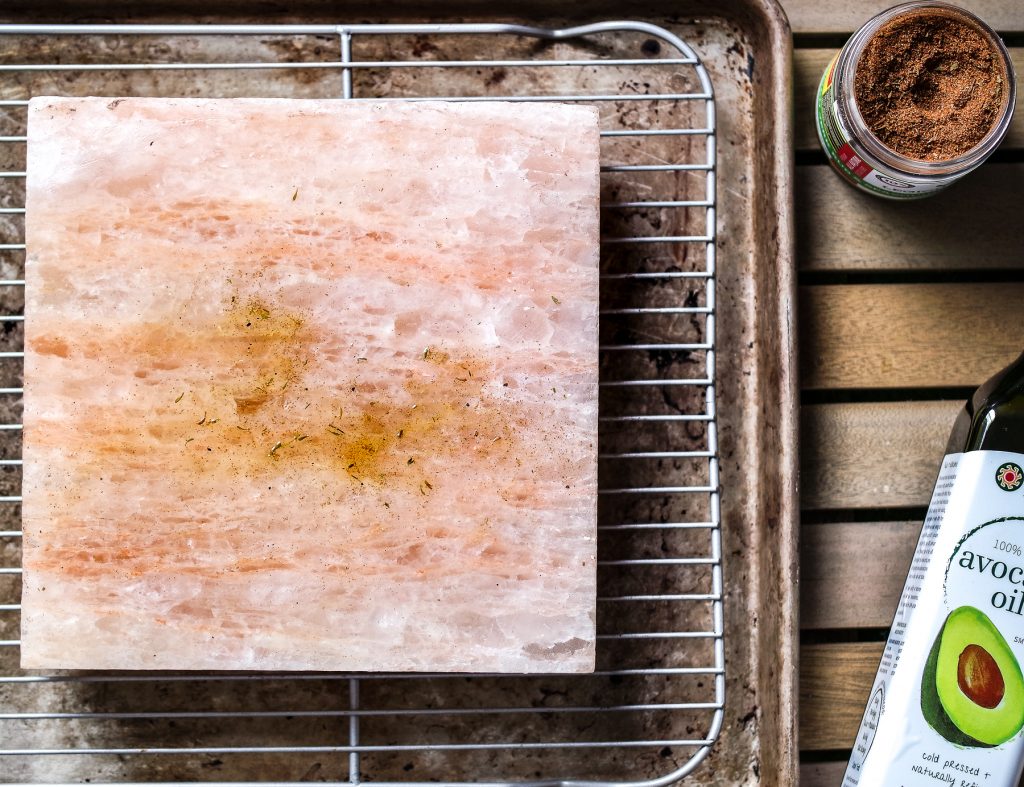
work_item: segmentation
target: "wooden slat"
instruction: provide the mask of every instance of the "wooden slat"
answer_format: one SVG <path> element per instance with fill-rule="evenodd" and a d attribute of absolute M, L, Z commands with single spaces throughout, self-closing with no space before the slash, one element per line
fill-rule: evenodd
<path fill-rule="evenodd" d="M 873 15 L 895 4 L 892 0 L 805 0 L 782 0 L 782 4 L 788 16 L 794 33 L 849 33 L 858 28 Z M 1017 0 L 961 0 L 955 3 L 974 12 L 1000 32 L 1024 31 L 1024 5 Z"/>
<path fill-rule="evenodd" d="M 801 558 L 800 567 L 801 589 L 800 626 L 805 629 L 875 627 L 889 627 L 913 556 L 921 523 L 916 521 L 804 525 L 801 529 Z M 857 560 L 857 555 L 872 555 L 872 560 Z"/>
<path fill-rule="evenodd" d="M 805 645 L 801 648 L 800 715 L 800 746 L 802 751 L 839 750 L 851 748 L 883 648 L 883 643 Z M 844 760 L 821 763 L 805 763 L 801 765 L 799 787 L 837 787 L 840 783 L 847 764 Z M 1019 784 L 1024 787 L 1024 778 Z"/>
<path fill-rule="evenodd" d="M 801 453 L 802 509 L 832 509 L 919 506 L 927 506 L 953 422 L 963 403 L 956 401 L 931 402 L 849 403 L 804 406 L 802 410 Z"/>
<path fill-rule="evenodd" d="M 1013 305 L 1023 302 L 1024 286 L 1012 284 L 807 286 L 801 293 L 803 385 L 812 389 L 856 389 L 976 385 L 1014 357 L 1024 345 Z M 798 258 L 803 271 L 898 271 L 1015 269 L 1024 257 L 1024 237 L 1018 233 L 1018 196 L 1024 181 L 1023 164 L 988 164 L 944 195 L 918 204 L 893 204 L 856 193 L 824 166 L 801 166 L 797 172 Z M 803 506 L 814 509 L 925 506 L 959 401 L 818 405 L 804 408 L 802 444 Z M 916 539 L 919 522 L 813 524 L 802 529 L 802 625 L 806 629 L 888 626 Z M 801 750 L 847 750 L 853 741 L 882 648 L 882 643 L 831 643 L 801 648 Z M 884 0 L 782 0 L 798 38 L 795 55 L 796 147 L 807 151 L 818 148 L 813 122 L 814 93 L 821 73 L 834 50 L 800 48 L 800 33 L 849 34 L 872 14 L 892 4 Z M 1024 5 L 1015 0 L 976 0 L 965 4 L 1003 32 L 1024 31 Z M 830 787 L 840 782 L 845 761 L 803 764 L 800 787 Z M 855 571 L 848 554 L 868 548 L 886 563 Z M 1024 116 L 1017 116 L 1003 149 L 1024 147 Z M 1024 70 L 1024 48 L 1012 51 L 1018 71 Z"/>
<path fill-rule="evenodd" d="M 1018 269 L 1024 256 L 1024 235 L 1019 231 L 1020 217 L 1019 195 L 1024 184 L 1024 163 L 1000 164 L 987 163 L 945 192 L 925 200 L 898 204 L 859 192 L 845 182 L 826 165 L 800 166 L 796 175 L 797 258 L 803 271 L 878 270 L 967 270 Z M 1018 113 L 1024 123 L 1024 112 Z"/>
<path fill-rule="evenodd" d="M 826 67 L 838 50 L 834 49 L 818 49 L 795 49 L 794 54 L 794 90 L 795 120 L 794 135 L 797 149 L 819 150 L 820 146 L 817 135 L 815 121 L 815 107 L 819 83 Z M 1002 145 L 1003 149 L 1024 147 L 1024 113 L 1015 113 L 1010 129 Z M 1010 50 L 1015 70 L 1019 74 L 1024 74 L 1024 48 L 1015 47 Z"/>
<path fill-rule="evenodd" d="M 883 643 L 867 643 L 815 644 L 801 647 L 799 700 L 800 716 L 800 746 L 802 750 L 841 749 L 850 748 L 855 737 L 881 655 Z"/>
<path fill-rule="evenodd" d="M 1024 322 L 1020 318 L 1024 294 L 1024 283 L 969 283 L 944 284 L 808 286 L 801 288 L 801 366 L 803 387 L 812 389 L 967 386 L 974 387 L 1011 362 L 1024 349 Z"/>
<path fill-rule="evenodd" d="M 841 784 L 847 763 L 843 761 L 820 763 L 803 763 L 800 768 L 800 776 L 799 787 L 836 787 Z"/>

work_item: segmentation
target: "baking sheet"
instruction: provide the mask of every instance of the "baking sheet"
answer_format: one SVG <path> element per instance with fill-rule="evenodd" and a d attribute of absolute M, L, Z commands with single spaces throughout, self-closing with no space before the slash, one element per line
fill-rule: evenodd
<path fill-rule="evenodd" d="M 727 687 L 725 723 L 715 751 L 687 782 L 695 784 L 787 784 L 795 782 L 795 454 L 792 268 L 789 217 L 788 29 L 775 5 L 737 3 L 708 12 L 695 6 L 687 18 L 668 15 L 679 8 L 632 8 L 579 4 L 572 19 L 546 17 L 528 6 L 505 9 L 501 19 L 554 27 L 611 17 L 643 18 L 677 32 L 697 50 L 712 74 L 718 105 L 718 368 L 725 563 Z M 348 683 L 311 677 L 307 680 L 236 681 L 55 684 L 0 687 L 0 708 L 18 710 L 123 711 L 196 707 L 334 709 L 347 706 Z M 630 781 L 661 778 L 681 765 L 674 750 L 620 748 L 585 752 L 483 751 L 452 756 L 429 752 L 364 755 L 363 768 L 377 780 L 602 778 Z M 232 744 L 243 738 L 286 746 L 344 743 L 348 721 L 332 717 L 206 718 L 20 723 L 19 735 L 32 746 L 142 745 L 159 738 L 168 746 Z M 585 697 L 586 689 L 545 678 L 511 684 L 498 679 L 468 678 L 416 681 L 413 698 L 408 681 L 364 681 L 362 703 L 372 707 L 486 705 L 533 704 L 629 703 L 646 696 L 681 701 L 706 696 L 705 675 L 684 681 L 647 677 L 621 679 L 611 696 Z M 263 779 L 337 780 L 347 778 L 347 757 L 335 754 L 313 757 L 278 754 L 106 757 L 89 773 L 92 780 Z M 104 76 L 102 84 L 66 81 L 62 73 L 40 73 L 31 91 L 105 94 L 250 95 L 252 73 L 165 73 Z M 605 713 L 591 717 L 533 716 L 516 734 L 529 735 L 529 725 L 543 725 L 545 735 L 580 733 L 610 740 L 661 731 L 667 736 L 695 732 L 700 721 L 684 714 L 623 717 Z M 492 733 L 468 717 L 465 725 L 432 725 L 429 717 L 407 717 L 399 723 L 363 725 L 370 742 L 473 740 Z M 606 660 L 675 664 L 708 661 L 700 643 L 631 641 L 603 654 Z M 141 60 L 184 50 L 199 60 L 208 41 L 148 39 L 114 42 L 111 50 L 78 51 L 74 60 Z M 83 775 L 74 756 L 12 758 L 2 762 L 4 780 L 74 780 Z M 270 91 L 262 74 L 260 95 L 337 96 L 337 72 L 300 71 L 275 73 Z M 626 199 L 654 188 L 684 198 L 698 186 L 688 173 L 631 175 L 610 181 L 605 198 Z M 268 59 L 288 58 L 335 57 L 335 40 L 258 41 Z M 629 552 L 676 553 L 695 547 L 694 534 L 630 534 Z M 371 70 L 357 73 L 357 94 L 415 92 L 417 86 Z M 340 20 L 315 3 L 273 21 L 383 21 L 379 9 Z M 699 516 L 700 512 L 671 510 L 676 501 L 643 500 L 632 513 L 639 517 Z M 466 74 L 448 83 L 449 95 L 471 95 L 495 75 Z M 437 20 L 484 19 L 478 6 L 436 5 Z M 659 293 L 603 293 L 605 307 L 624 297 L 676 301 L 688 293 L 671 289 Z M 701 584 L 700 568 L 654 581 L 678 589 Z M 685 461 L 632 471 L 674 478 L 690 473 Z M 256 18 L 230 5 L 215 16 L 216 21 L 269 21 L 273 13 Z M 652 214 L 646 221 L 679 221 L 658 232 L 688 231 L 697 217 L 681 212 L 675 220 Z M 685 423 L 677 433 L 680 449 L 702 440 L 701 427 Z M 613 370 L 618 377 L 665 372 L 638 358 L 640 366 Z M 167 9 L 160 21 L 195 21 L 186 4 Z M 253 42 L 221 43 L 243 49 L 217 53 L 219 59 L 247 59 Z M 602 557 L 613 557 L 626 536 L 617 534 L 601 539 Z M 700 326 L 654 325 L 651 330 L 699 336 Z M 702 364 L 700 354 L 673 358 L 673 373 Z M 643 609 L 643 627 L 655 630 L 666 609 Z M 395 7 L 386 14 L 387 21 L 429 21 Z M 0 277 L 15 278 L 20 261 L 7 254 Z M 3 541 L 5 565 L 17 564 L 17 543 Z M 0 601 L 15 593 L 13 577 L 0 577 Z M 40 38 L 34 59 L 52 59 L 51 45 Z M 483 56 L 468 38 L 457 55 Z M 685 155 L 671 146 L 690 142 L 667 139 L 665 157 Z M 659 402 L 652 405 L 695 409 L 690 401 Z M 434 44 L 413 38 L 396 46 L 415 48 Z M 3 483 L 13 487 L 17 472 L 4 467 Z M 605 430 L 602 447 L 615 445 L 616 432 Z M 119 17 L 116 21 L 154 21 L 162 15 L 155 9 L 149 19 Z M 14 451 L 13 435 L 0 435 L 0 445 Z M 616 406 L 614 394 L 601 401 L 604 413 Z M 11 81 L 0 89 L 14 93 L 25 87 Z M 4 313 L 17 313 L 20 303 L 3 303 Z M 17 187 L 6 192 L 11 205 L 18 204 Z M 2 674 L 12 674 L 13 665 L 0 661 Z M 5 339 L 17 343 L 17 323 Z M 3 169 L 18 169 L 19 162 L 3 161 Z M 626 588 L 633 579 L 612 576 Z M 16 409 L 2 420 L 18 421 Z M 638 79 L 635 68 L 621 78 Z M 466 684 L 453 692 L 453 679 Z M 15 658 L 9 648 L 0 659 Z"/>

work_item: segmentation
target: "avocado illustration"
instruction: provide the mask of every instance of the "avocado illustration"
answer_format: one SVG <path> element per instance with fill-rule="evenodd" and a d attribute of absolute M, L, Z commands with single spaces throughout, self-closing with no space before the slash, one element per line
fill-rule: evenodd
<path fill-rule="evenodd" d="M 925 666 L 922 682 L 921 705 L 924 718 L 936 732 L 952 743 L 970 747 L 994 747 L 1011 740 L 1024 726 L 1024 678 L 1017 660 L 999 630 L 983 612 L 971 606 L 963 606 L 951 611 L 937 637 Z"/>

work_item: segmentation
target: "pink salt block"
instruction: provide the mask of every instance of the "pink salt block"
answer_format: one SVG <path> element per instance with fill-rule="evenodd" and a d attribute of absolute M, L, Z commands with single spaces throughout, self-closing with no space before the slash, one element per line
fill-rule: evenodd
<path fill-rule="evenodd" d="M 594 108 L 556 104 L 37 98 L 30 103 L 28 136 L 22 665 L 27 668 L 125 669 L 587 672 L 594 667 L 597 460 L 598 126 Z"/>

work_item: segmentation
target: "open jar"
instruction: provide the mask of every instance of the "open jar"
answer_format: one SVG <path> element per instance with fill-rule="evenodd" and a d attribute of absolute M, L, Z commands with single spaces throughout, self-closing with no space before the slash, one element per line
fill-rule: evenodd
<path fill-rule="evenodd" d="M 932 195 L 979 166 L 998 146 L 1008 130 L 1015 103 L 1015 79 L 1009 53 L 995 32 L 975 15 L 945 2 L 917 1 L 900 5 L 876 15 L 851 37 L 823 73 L 816 104 L 818 137 L 833 167 L 853 185 L 872 194 L 893 199 L 912 199 Z"/>

